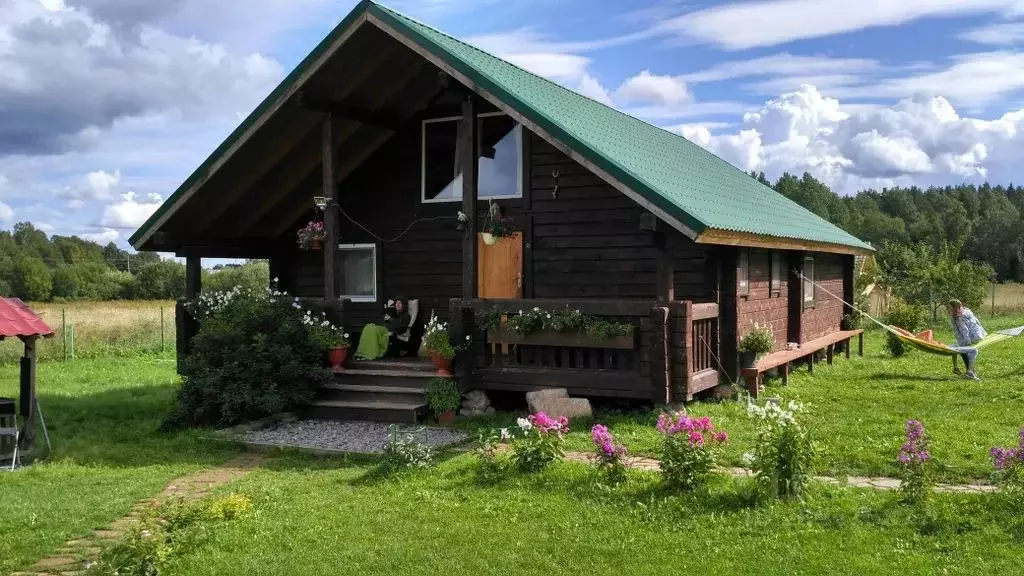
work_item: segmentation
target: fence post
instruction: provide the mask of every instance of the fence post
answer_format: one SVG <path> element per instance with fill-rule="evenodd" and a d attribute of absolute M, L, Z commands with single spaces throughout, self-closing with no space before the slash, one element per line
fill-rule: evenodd
<path fill-rule="evenodd" d="M 68 337 L 66 319 L 66 308 L 62 308 L 62 317 L 61 328 L 63 344 L 63 357 L 65 363 L 68 359 Z"/>
<path fill-rule="evenodd" d="M 165 322 L 164 309 L 161 305 L 160 310 L 160 329 L 161 327 L 160 336 L 160 349 L 161 353 L 165 353 Z"/>
<path fill-rule="evenodd" d="M 995 281 L 992 281 L 991 294 L 991 314 L 994 319 L 996 315 L 995 308 L 996 286 Z"/>
<path fill-rule="evenodd" d="M 70 340 L 70 358 L 72 361 L 75 360 L 75 328 L 73 324 L 69 324 L 68 328 Z"/>

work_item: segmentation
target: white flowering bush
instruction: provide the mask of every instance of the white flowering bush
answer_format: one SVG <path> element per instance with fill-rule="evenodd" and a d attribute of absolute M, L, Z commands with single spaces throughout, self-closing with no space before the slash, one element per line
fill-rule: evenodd
<path fill-rule="evenodd" d="M 441 320 L 434 314 L 432 314 L 426 326 L 423 339 L 423 348 L 429 354 L 438 356 L 446 360 L 451 360 L 460 352 L 466 349 L 471 340 L 471 336 L 467 335 L 464 343 L 456 346 L 452 344 L 452 338 L 449 332 L 447 323 Z"/>
<path fill-rule="evenodd" d="M 200 327 L 192 342 L 191 351 L 182 364 L 183 384 L 178 395 L 178 406 L 165 423 L 164 428 L 178 428 L 188 426 L 229 426 L 283 412 L 300 410 L 311 402 L 317 388 L 327 382 L 329 371 L 322 366 L 325 339 L 320 334 L 329 328 L 321 326 L 316 332 L 305 321 L 306 315 L 295 299 L 273 288 L 261 290 L 235 288 L 224 292 L 205 294 L 189 304 L 190 311 L 199 319 Z"/>
<path fill-rule="evenodd" d="M 755 421 L 756 437 L 753 453 L 745 455 L 745 463 L 753 469 L 759 490 L 763 496 L 789 498 L 802 496 L 813 470 L 814 448 L 810 433 L 797 421 L 797 415 L 804 412 L 803 404 L 792 401 L 784 408 L 776 404 L 769 404 L 763 407 L 753 404 L 748 405 L 748 415 Z"/>

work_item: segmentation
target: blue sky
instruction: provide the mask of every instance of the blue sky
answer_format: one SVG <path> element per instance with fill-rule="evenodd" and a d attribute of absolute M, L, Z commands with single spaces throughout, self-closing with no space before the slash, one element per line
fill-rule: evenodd
<path fill-rule="evenodd" d="M 809 171 L 841 193 L 893 185 L 1024 181 L 1019 159 L 1024 148 L 1024 0 L 903 0 L 896 2 L 829 0 L 776 0 L 736 2 L 565 0 L 393 0 L 390 5 L 544 76 L 697 142 L 744 170 L 764 170 L 772 179 L 784 173 Z M 356 3 L 351 0 L 164 0 L 5 0 L 0 16 L 0 228 L 28 219 L 47 231 L 121 244 L 268 92 Z"/>

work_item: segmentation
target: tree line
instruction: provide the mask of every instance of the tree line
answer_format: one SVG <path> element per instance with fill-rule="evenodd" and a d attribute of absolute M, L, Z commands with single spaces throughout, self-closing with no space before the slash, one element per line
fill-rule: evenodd
<path fill-rule="evenodd" d="M 1000 281 L 1024 281 L 1024 187 L 1011 185 L 1002 186 L 963 184 L 952 186 L 922 188 L 915 186 L 865 190 L 850 196 L 840 196 L 807 172 L 801 177 L 786 173 L 773 183 L 762 172 L 751 175 L 780 193 L 857 237 L 869 242 L 881 250 L 888 245 L 922 246 L 934 253 L 988 265 Z"/>
<path fill-rule="evenodd" d="M 48 235 L 26 221 L 14 225 L 11 231 L 0 231 L 0 295 L 17 297 L 27 301 L 140 299 L 149 300 L 178 298 L 184 294 L 185 280 L 184 264 L 171 260 L 165 260 L 155 253 L 131 253 L 121 249 L 113 242 L 103 245 L 74 236 Z M 239 284 L 263 287 L 267 285 L 268 267 L 266 261 L 254 261 L 239 265 L 230 265 L 204 271 L 204 289 L 225 288 Z"/>

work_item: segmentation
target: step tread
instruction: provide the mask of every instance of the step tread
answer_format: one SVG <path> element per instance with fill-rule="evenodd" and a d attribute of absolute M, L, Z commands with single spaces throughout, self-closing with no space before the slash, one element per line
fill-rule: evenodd
<path fill-rule="evenodd" d="M 348 365 L 355 369 L 391 369 L 417 371 L 434 371 L 435 368 L 432 362 L 426 359 L 399 359 L 358 360 L 349 360 Z"/>
<path fill-rule="evenodd" d="M 435 376 L 435 372 L 430 372 L 411 370 L 387 369 L 374 369 L 348 368 L 342 371 L 334 373 L 335 377 L 343 378 L 346 376 L 371 376 L 390 377 L 413 378 L 431 378 Z"/>
<path fill-rule="evenodd" d="M 319 390 L 351 392 L 383 393 L 402 394 L 425 394 L 424 388 L 389 386 L 363 385 L 349 384 L 329 383 L 319 387 Z"/>
<path fill-rule="evenodd" d="M 426 402 L 413 403 L 391 402 L 363 401 L 329 400 L 317 400 L 312 403 L 312 406 L 319 407 L 346 408 L 365 409 L 388 410 L 418 410 L 426 406 Z"/>

